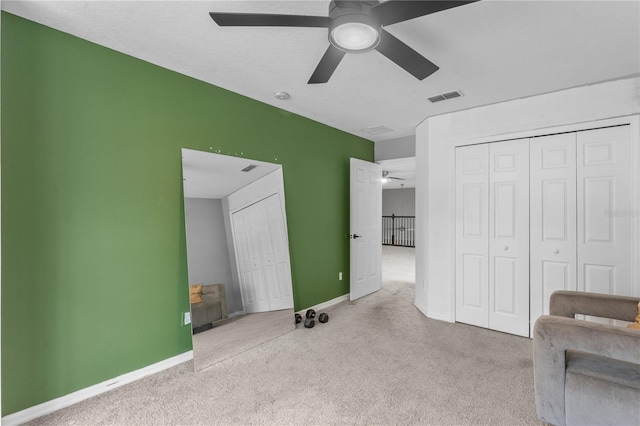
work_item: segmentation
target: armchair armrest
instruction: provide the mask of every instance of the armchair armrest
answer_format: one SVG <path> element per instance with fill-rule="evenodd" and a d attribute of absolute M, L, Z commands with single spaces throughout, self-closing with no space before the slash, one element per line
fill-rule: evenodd
<path fill-rule="evenodd" d="M 635 318 L 638 313 L 638 304 L 640 298 L 614 295 L 609 295 L 594 293 L 570 291 L 556 291 L 551 295 L 550 302 L 550 315 L 572 318 L 577 314 L 581 314 L 605 318 L 634 322 Z"/>
<path fill-rule="evenodd" d="M 557 425 L 565 425 L 565 398 L 566 350 L 573 350 L 590 353 L 623 361 L 640 364 L 640 332 L 626 328 L 556 316 L 541 316 L 534 325 L 533 346 L 534 370 L 534 384 L 538 417 L 547 422 Z M 582 311 L 573 309 L 574 305 L 568 305 L 564 312 L 582 313 Z M 591 298 L 581 298 L 581 303 L 591 305 Z M 594 309 L 584 313 L 594 315 Z M 596 315 L 604 311 L 595 309 Z M 561 293 L 561 302 L 566 302 Z M 634 309 L 637 305 L 637 299 L 629 298 L 635 300 Z M 581 307 L 579 302 L 575 307 Z"/>

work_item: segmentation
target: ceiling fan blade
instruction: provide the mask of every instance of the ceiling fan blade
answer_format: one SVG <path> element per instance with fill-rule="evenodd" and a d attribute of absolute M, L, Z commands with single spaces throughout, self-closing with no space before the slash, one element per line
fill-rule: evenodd
<path fill-rule="evenodd" d="M 345 52 L 338 49 L 331 45 L 330 45 L 323 56 L 308 82 L 310 84 L 326 83 L 333 73 L 344 56 Z"/>
<path fill-rule="evenodd" d="M 464 5 L 478 1 L 479 0 L 461 1 L 427 0 L 390 0 L 379 4 L 373 8 L 379 14 L 381 22 L 383 26 L 392 24 L 427 15 L 452 8 Z"/>
<path fill-rule="evenodd" d="M 319 16 L 295 15 L 263 14 L 239 13 L 228 13 L 210 12 L 211 18 L 220 26 L 272 26 L 295 27 L 328 27 L 330 22 L 329 17 Z"/>
<path fill-rule="evenodd" d="M 402 181 L 407 180 L 404 178 L 402 178 L 389 176 L 388 179 L 392 179 Z"/>
<path fill-rule="evenodd" d="M 383 29 L 381 29 L 381 41 L 375 49 L 404 69 L 418 79 L 422 80 L 437 71 L 440 68 L 424 57 L 407 45 Z"/>

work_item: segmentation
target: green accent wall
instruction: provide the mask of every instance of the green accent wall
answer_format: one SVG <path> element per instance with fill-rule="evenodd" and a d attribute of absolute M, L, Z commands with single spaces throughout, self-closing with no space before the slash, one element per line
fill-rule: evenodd
<path fill-rule="evenodd" d="M 373 161 L 374 143 L 313 121 L 3 12 L 1 29 L 2 195 L 2 415 L 6 415 L 191 350 L 190 328 L 181 324 L 182 311 L 189 311 L 180 152 L 183 147 L 283 164 L 295 303 L 298 310 L 348 293 L 349 280 L 337 281 L 339 270 L 349 277 L 349 157 Z"/>

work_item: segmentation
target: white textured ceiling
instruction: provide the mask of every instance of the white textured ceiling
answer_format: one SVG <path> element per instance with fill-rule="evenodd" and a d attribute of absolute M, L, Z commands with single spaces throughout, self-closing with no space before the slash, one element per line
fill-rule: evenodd
<path fill-rule="evenodd" d="M 200 198 L 221 199 L 278 169 L 281 165 L 242 158 L 188 149 L 182 149 L 183 182 L 184 198 Z M 249 165 L 258 166 L 247 172 L 241 171 Z"/>
<path fill-rule="evenodd" d="M 329 1 L 10 1 L 4 0 L 1 9 L 161 66 L 236 92 L 374 141 L 397 138 L 413 134 L 416 125 L 428 116 L 629 76 L 640 74 L 640 1 L 496 1 L 486 0 L 386 27 L 388 31 L 438 65 L 440 70 L 421 82 L 375 51 L 346 56 L 327 84 L 313 85 L 305 84 L 328 46 L 326 28 L 218 27 L 207 14 L 211 11 L 221 11 L 327 15 Z M 433 105 L 426 100 L 429 96 L 459 89 L 465 96 Z M 393 130 L 379 135 L 366 134 L 361 129 L 384 126 Z M 279 91 L 287 91 L 292 97 L 280 102 L 272 96 Z"/>

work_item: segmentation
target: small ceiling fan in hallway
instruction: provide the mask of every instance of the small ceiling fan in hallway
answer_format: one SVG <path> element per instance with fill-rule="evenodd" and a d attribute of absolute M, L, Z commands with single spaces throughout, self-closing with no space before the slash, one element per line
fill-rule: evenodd
<path fill-rule="evenodd" d="M 332 0 L 329 5 L 329 16 L 235 13 L 211 12 L 210 16 L 220 26 L 271 26 L 294 27 L 327 27 L 330 44 L 307 84 L 326 83 L 329 79 L 346 53 L 363 53 L 375 49 L 418 79 L 422 80 L 437 71 L 439 67 L 382 28 L 382 27 L 479 1 L 401 0 L 390 0 L 383 2 L 376 0 Z"/>
<path fill-rule="evenodd" d="M 385 183 L 390 179 L 394 180 L 403 181 L 407 179 L 398 177 L 390 176 L 389 177 L 389 172 L 383 170 L 382 173 L 382 182 Z M 400 184 L 403 186 L 404 186 L 404 184 Z"/>

